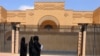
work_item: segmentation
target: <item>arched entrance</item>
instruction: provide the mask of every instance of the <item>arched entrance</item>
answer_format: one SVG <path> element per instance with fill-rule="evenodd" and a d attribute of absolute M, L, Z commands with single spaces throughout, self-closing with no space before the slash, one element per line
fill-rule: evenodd
<path fill-rule="evenodd" d="M 52 30 L 50 31 L 54 30 L 57 30 L 58 28 L 57 24 L 53 21 L 51 20 L 45 20 L 44 23 L 43 21 L 39 27 L 39 30 L 44 30 L 49 31 Z"/>
<path fill-rule="evenodd" d="M 44 16 L 39 20 L 38 29 L 40 31 L 58 31 L 59 27 L 59 23 L 56 17 L 50 15 L 46 15 Z"/>

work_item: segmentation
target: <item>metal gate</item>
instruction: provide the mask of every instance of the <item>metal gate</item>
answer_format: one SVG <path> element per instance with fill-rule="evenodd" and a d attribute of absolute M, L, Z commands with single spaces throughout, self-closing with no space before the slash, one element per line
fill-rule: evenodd
<path fill-rule="evenodd" d="M 20 31 L 20 38 L 24 36 L 25 36 L 25 39 L 27 39 L 26 42 L 28 45 L 31 36 L 38 35 L 40 39 L 40 43 L 44 46 L 42 50 L 42 54 L 57 54 L 61 55 L 59 54 L 68 55 L 77 55 L 77 49 L 78 35 L 79 27 L 77 27 L 77 26 L 72 29 L 72 27 L 70 26 L 65 27 L 67 28 L 53 29 L 55 30 L 51 29 L 47 30 L 49 29 L 45 29 L 35 28 L 35 26 L 31 27 L 33 26 L 21 26 Z"/>
<path fill-rule="evenodd" d="M 0 52 L 11 52 L 11 25 L 9 24 L 0 24 Z"/>
<path fill-rule="evenodd" d="M 79 31 L 79 26 L 74 27 L 68 26 L 65 28 L 60 28 L 58 32 L 58 28 L 57 31 L 53 30 L 47 30 L 43 29 L 39 31 L 39 29 L 34 26 L 25 26 L 21 25 L 20 27 L 20 31 L 19 35 L 20 33 L 19 37 L 20 35 L 19 39 L 24 36 L 26 38 L 26 42 L 28 45 L 31 36 L 38 35 L 40 39 L 40 43 L 44 45 L 44 47 L 42 51 L 42 54 L 58 54 L 56 53 L 61 54 L 72 54 L 77 55 L 78 49 L 77 51 L 78 46 L 77 48 L 78 43 L 78 39 L 79 35 L 78 37 L 79 34 L 78 34 L 80 30 Z M 86 46 L 86 56 L 90 55 L 91 56 L 99 56 L 100 54 L 100 25 L 88 25 L 87 27 L 87 31 Z M 11 41 L 12 40 L 11 36 L 11 32 L 12 28 L 11 24 L 0 24 L 0 52 L 10 52 L 11 54 L 11 47 L 12 49 L 11 44 L 12 44 Z M 19 50 L 20 48 L 20 40 L 19 42 Z"/>
<path fill-rule="evenodd" d="M 90 56 L 88 55 L 93 56 L 100 56 L 100 25 L 94 25 L 92 26 L 88 26 L 87 29 L 87 35 L 86 48 L 86 56 Z"/>

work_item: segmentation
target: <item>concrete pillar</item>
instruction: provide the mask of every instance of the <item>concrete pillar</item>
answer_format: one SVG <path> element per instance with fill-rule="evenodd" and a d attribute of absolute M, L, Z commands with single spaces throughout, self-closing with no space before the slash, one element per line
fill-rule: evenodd
<path fill-rule="evenodd" d="M 86 25 L 84 25 L 83 37 L 83 47 L 82 50 L 83 48 L 82 52 L 82 56 L 86 56 Z"/>
<path fill-rule="evenodd" d="M 19 51 L 19 24 L 16 24 L 16 40 L 15 44 L 16 42 L 15 49 L 15 53 L 18 53 Z"/>
<path fill-rule="evenodd" d="M 14 39 L 15 35 L 15 31 L 12 26 L 12 53 L 13 55 L 15 51 L 14 48 L 15 50 L 14 46 L 15 42 Z"/>
<path fill-rule="evenodd" d="M 18 44 L 19 40 L 19 22 L 14 22 L 10 23 L 12 24 L 12 54 L 17 53 L 18 53 L 18 49 L 19 43 Z"/>
<path fill-rule="evenodd" d="M 80 29 L 78 41 L 78 56 L 81 56 L 82 55 L 81 51 L 82 53 L 82 47 L 81 49 L 82 45 L 82 34 L 81 30 L 82 26 L 80 26 Z"/>
<path fill-rule="evenodd" d="M 87 24 L 78 24 L 80 25 L 80 29 L 78 42 L 78 56 L 86 56 L 86 30 Z"/>

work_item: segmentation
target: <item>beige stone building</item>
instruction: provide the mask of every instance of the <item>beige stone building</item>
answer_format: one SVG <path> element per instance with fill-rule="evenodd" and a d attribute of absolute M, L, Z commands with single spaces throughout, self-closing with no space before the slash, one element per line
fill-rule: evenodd
<path fill-rule="evenodd" d="M 98 24 L 100 20 L 99 19 L 100 15 L 99 14 L 100 8 L 96 9 L 98 10 L 92 11 L 82 11 L 66 10 L 64 8 L 64 4 L 63 2 L 55 3 L 52 2 L 48 3 L 50 2 L 45 3 L 47 2 L 42 3 L 44 2 L 39 3 L 41 2 L 36 2 L 34 6 L 36 8 L 32 9 L 28 9 L 24 11 L 18 10 L 10 11 L 9 9 L 8 11 L 4 8 L 1 6 L 0 7 L 0 23 L 4 23 L 4 22 L 8 23 L 15 22 L 20 22 L 21 25 L 34 25 L 38 28 L 44 28 L 44 27 L 49 25 L 50 26 L 54 29 L 55 28 L 64 28 L 61 26 L 77 26 L 79 22 L 80 23 L 84 23 L 93 24 L 97 23 Z"/>
<path fill-rule="evenodd" d="M 29 37 L 33 34 L 34 35 L 37 33 L 32 34 L 34 33 L 31 32 L 45 31 L 46 30 L 52 30 L 56 32 L 71 32 L 71 30 L 75 27 L 79 26 L 80 23 L 85 23 L 91 25 L 96 24 L 100 24 L 100 8 L 98 8 L 94 11 L 77 11 L 71 10 L 67 10 L 63 7 L 65 6 L 63 2 L 36 2 L 34 5 L 34 9 L 29 9 L 22 11 L 24 10 L 12 10 L 14 11 L 7 10 L 1 6 L 0 7 L 0 24 L 4 23 L 12 25 L 12 23 L 16 24 L 18 28 L 22 26 L 28 28 L 26 27 L 34 28 L 30 30 L 28 29 L 26 29 L 27 33 L 22 33 L 24 32 L 20 31 L 21 36 L 20 37 L 24 36 Z M 77 33 L 73 34 L 76 35 L 72 37 L 68 37 L 70 35 L 72 34 L 69 34 L 67 37 L 67 38 L 63 36 L 67 35 L 63 33 L 61 37 L 63 38 L 56 38 L 60 36 L 59 35 L 60 33 L 55 34 L 55 36 L 52 41 L 49 37 L 52 37 L 51 34 L 44 33 L 48 35 L 42 35 L 40 32 L 39 36 L 41 36 L 40 40 L 44 46 L 45 47 L 44 50 L 59 50 L 57 49 L 62 50 L 77 50 L 77 43 L 78 35 Z M 10 34 L 15 32 L 12 30 L 11 32 L 11 30 L 5 33 L 5 38 L 9 37 L 11 35 L 12 37 L 12 54 L 14 51 L 14 45 L 16 42 L 15 50 L 16 50 L 15 53 L 18 53 L 19 47 L 18 49 L 19 45 L 19 31 L 17 28 L 16 33 L 16 41 L 14 44 L 14 35 L 15 34 Z M 22 35 L 24 34 L 28 34 L 30 36 Z M 48 45 L 48 44 L 52 44 L 52 46 Z M 69 27 L 70 29 L 68 30 L 67 28 Z M 61 48 L 60 46 L 59 44 L 61 44 Z M 27 40 L 29 40 L 28 37 Z M 52 35 L 54 36 L 53 33 Z M 72 38 L 75 37 L 77 38 Z M 75 32 L 77 32 L 76 30 Z M 47 42 L 49 43 L 45 43 Z M 62 42 L 59 42 L 60 41 Z M 68 45 L 65 45 L 66 44 Z M 73 45 L 70 45 L 71 44 Z M 68 46 L 69 45 L 71 46 Z"/>

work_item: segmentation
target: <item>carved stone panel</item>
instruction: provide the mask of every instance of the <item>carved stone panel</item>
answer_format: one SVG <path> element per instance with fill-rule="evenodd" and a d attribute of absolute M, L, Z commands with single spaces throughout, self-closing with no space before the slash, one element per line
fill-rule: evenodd
<path fill-rule="evenodd" d="M 69 15 L 66 13 L 63 15 L 66 17 Z"/>
<path fill-rule="evenodd" d="M 85 14 L 84 17 L 87 18 L 92 18 L 93 16 L 93 14 Z"/>
<path fill-rule="evenodd" d="M 15 17 L 17 15 L 14 13 L 9 13 L 8 12 L 7 17 Z"/>
<path fill-rule="evenodd" d="M 52 10 L 56 9 L 59 10 L 64 9 L 64 4 L 62 3 L 36 3 L 35 5 L 35 9 L 39 10 L 37 9 L 47 10 L 51 10 L 52 8 Z"/>
<path fill-rule="evenodd" d="M 32 16 L 35 14 L 31 12 L 30 11 L 29 15 Z"/>
<path fill-rule="evenodd" d="M 81 18 L 82 16 L 82 14 L 76 13 L 74 13 L 73 16 L 73 18 Z"/>
<path fill-rule="evenodd" d="M 26 13 L 18 13 L 17 16 L 20 17 L 25 17 L 26 15 Z"/>

